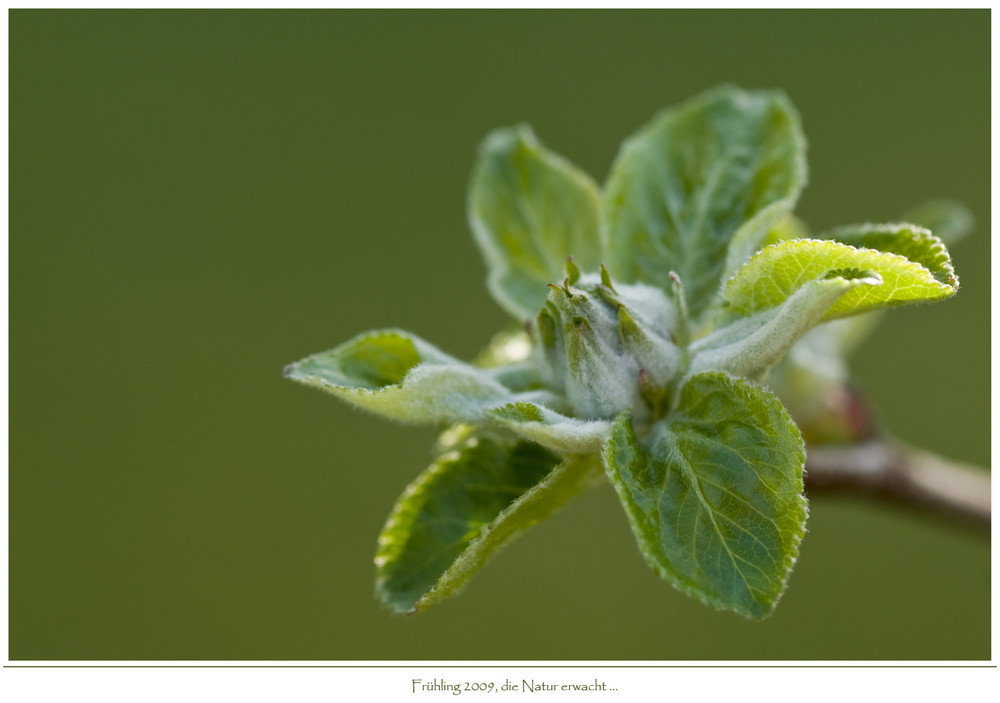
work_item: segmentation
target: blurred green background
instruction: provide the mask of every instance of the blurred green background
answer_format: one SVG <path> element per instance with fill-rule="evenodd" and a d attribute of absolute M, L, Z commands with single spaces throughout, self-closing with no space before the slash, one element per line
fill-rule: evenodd
<path fill-rule="evenodd" d="M 465 188 L 478 141 L 493 127 L 529 121 L 543 141 L 603 181 L 620 142 L 658 110 L 721 82 L 785 89 L 799 109 L 810 141 L 811 179 L 797 211 L 818 231 L 837 224 L 892 219 L 929 196 L 953 196 L 972 208 L 980 227 L 952 252 L 963 289 L 951 302 L 893 312 L 854 362 L 859 381 L 877 400 L 882 420 L 900 436 L 947 456 L 989 465 L 989 11 L 782 11 L 532 12 L 14 11 L 10 15 L 10 658 L 15 659 L 989 659 L 989 537 L 863 500 L 817 496 L 790 589 L 772 617 L 759 624 L 714 611 L 679 594 L 645 567 L 611 488 L 593 490 L 502 554 L 461 596 L 417 618 L 391 617 L 372 598 L 374 540 L 397 494 L 429 462 L 434 429 L 395 427 L 281 378 L 282 365 L 378 326 L 403 326 L 461 358 L 471 358 L 506 320 L 485 291 L 484 269 L 464 221 Z"/>

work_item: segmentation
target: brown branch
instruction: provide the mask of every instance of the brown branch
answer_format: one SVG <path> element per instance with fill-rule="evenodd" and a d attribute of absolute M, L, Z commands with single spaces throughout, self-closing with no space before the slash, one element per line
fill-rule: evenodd
<path fill-rule="evenodd" d="M 989 471 L 972 465 L 956 462 L 893 440 L 873 439 L 852 445 L 812 445 L 808 447 L 805 478 L 807 492 L 817 493 L 835 489 L 867 494 L 931 512 L 981 528 L 989 529 L 991 512 L 991 483 Z"/>

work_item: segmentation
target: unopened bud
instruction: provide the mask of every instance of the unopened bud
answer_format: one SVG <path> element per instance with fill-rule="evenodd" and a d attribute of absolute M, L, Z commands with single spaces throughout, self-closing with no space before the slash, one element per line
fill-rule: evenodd
<path fill-rule="evenodd" d="M 580 278 L 581 273 L 572 256 L 568 257 L 566 263 L 567 279 L 568 285 L 575 285 Z"/>
<path fill-rule="evenodd" d="M 660 413 L 667 386 L 680 367 L 680 352 L 669 340 L 666 324 L 675 319 L 671 302 L 661 291 L 645 286 L 614 286 L 605 268 L 599 276 L 581 274 L 570 259 L 567 264 L 568 275 L 562 285 L 551 285 L 546 305 L 539 314 L 532 331 L 536 344 L 536 356 L 542 377 L 548 386 L 564 393 L 576 416 L 590 419 L 609 418 L 629 409 L 638 416 Z"/>
<path fill-rule="evenodd" d="M 681 365 L 682 359 L 681 353 L 677 346 L 669 339 L 656 332 L 648 323 L 642 324 L 631 315 L 623 304 L 618 310 L 619 318 L 619 332 L 624 347 L 648 377 L 650 383 L 663 387 L 676 375 Z"/>

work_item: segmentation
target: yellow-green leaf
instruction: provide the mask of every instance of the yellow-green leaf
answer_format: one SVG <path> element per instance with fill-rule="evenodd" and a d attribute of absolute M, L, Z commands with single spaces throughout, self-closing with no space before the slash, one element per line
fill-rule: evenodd
<path fill-rule="evenodd" d="M 849 280 L 875 276 L 881 279 L 881 285 L 856 286 L 832 304 L 822 319 L 828 320 L 881 308 L 942 299 L 953 295 L 958 285 L 939 240 L 921 232 L 906 241 L 899 232 L 889 234 L 879 233 L 875 235 L 902 249 L 905 240 L 910 254 L 930 265 L 931 269 L 900 254 L 856 247 L 833 241 L 805 239 L 790 240 L 766 247 L 749 260 L 725 286 L 725 296 L 729 304 L 728 313 L 745 316 L 780 305 L 804 285 L 812 281 L 837 277 Z"/>

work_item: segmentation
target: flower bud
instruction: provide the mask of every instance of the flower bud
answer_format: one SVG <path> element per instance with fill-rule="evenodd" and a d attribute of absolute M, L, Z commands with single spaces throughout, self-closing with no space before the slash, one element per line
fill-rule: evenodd
<path fill-rule="evenodd" d="M 626 409 L 639 418 L 660 413 L 668 384 L 679 371 L 682 353 L 670 339 L 675 306 L 661 290 L 643 285 L 613 286 L 606 269 L 599 275 L 582 274 L 571 264 L 568 268 L 569 275 L 561 285 L 551 285 L 548 299 L 531 330 L 537 362 L 543 381 L 547 386 L 564 394 L 576 417 L 587 419 L 611 418 Z"/>

